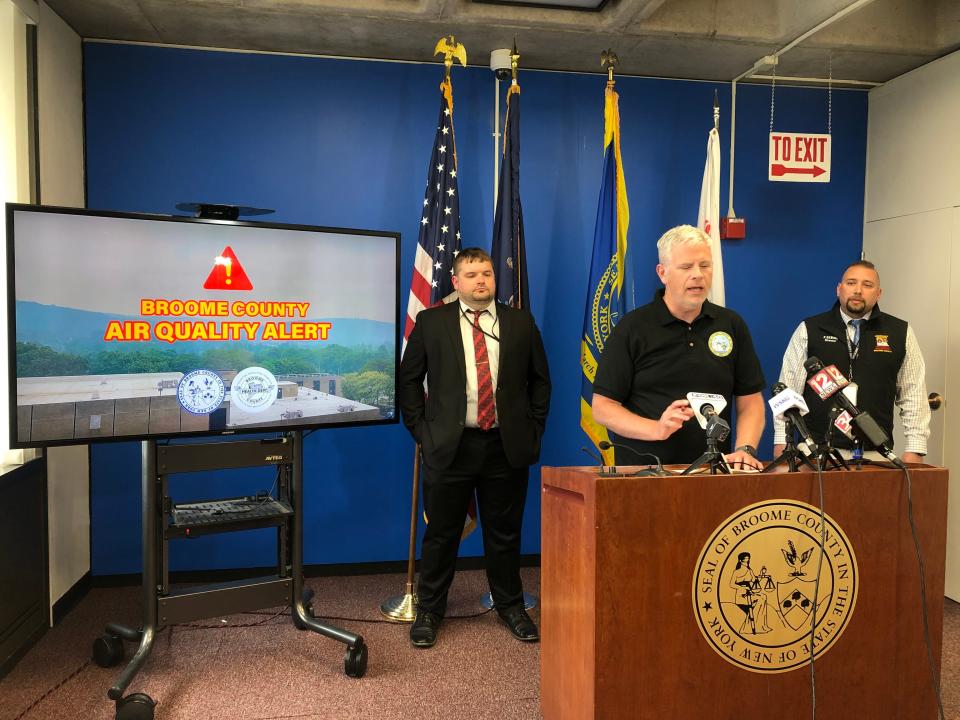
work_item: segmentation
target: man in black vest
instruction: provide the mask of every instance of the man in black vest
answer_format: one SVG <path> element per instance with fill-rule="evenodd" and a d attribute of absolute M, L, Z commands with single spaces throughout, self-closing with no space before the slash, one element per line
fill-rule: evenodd
<path fill-rule="evenodd" d="M 822 401 L 806 384 L 807 374 L 802 363 L 809 357 L 816 356 L 826 365 L 833 364 L 858 386 L 857 406 L 862 410 L 868 411 L 889 436 L 893 437 L 894 408 L 898 407 L 907 442 L 902 457 L 905 462 L 922 462 L 927 450 L 930 414 L 926 391 L 924 362 L 916 337 L 907 322 L 881 311 L 877 303 L 881 293 L 879 275 L 873 263 L 862 259 L 847 267 L 837 289 L 837 302 L 830 311 L 803 320 L 795 331 L 785 352 L 780 380 L 798 393 L 802 392 L 810 412 L 805 420 L 815 440 L 821 443 L 828 429 L 831 403 Z M 778 456 L 786 444 L 783 419 L 774 419 L 774 453 Z M 851 449 L 854 443 L 837 430 L 832 433 L 832 445 L 842 449 Z"/>

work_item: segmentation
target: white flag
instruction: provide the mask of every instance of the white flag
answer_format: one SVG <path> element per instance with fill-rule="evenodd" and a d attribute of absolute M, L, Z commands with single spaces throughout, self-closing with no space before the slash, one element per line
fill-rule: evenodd
<path fill-rule="evenodd" d="M 702 183 L 697 226 L 702 229 L 711 237 L 712 243 L 713 277 L 712 287 L 709 296 L 710 301 L 721 306 L 725 305 L 725 289 L 719 227 L 720 179 L 720 145 L 718 131 L 714 127 L 708 135 L 707 152 Z"/>

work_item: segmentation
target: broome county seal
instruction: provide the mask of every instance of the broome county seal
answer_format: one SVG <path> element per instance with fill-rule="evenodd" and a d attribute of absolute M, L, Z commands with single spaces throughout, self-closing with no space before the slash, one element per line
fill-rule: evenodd
<path fill-rule="evenodd" d="M 814 656 L 819 657 L 838 641 L 854 611 L 858 589 L 858 570 L 854 550 L 840 526 L 827 514 L 823 524 L 818 508 L 795 500 L 769 500 L 746 507 L 726 519 L 705 542 L 693 573 L 693 605 L 699 627 L 708 644 L 727 661 L 750 672 L 781 673 L 801 667 L 809 662 L 812 624 Z M 823 554 L 820 548 L 822 535 L 825 541 Z"/>
<path fill-rule="evenodd" d="M 193 414 L 200 415 L 210 414 L 219 407 L 225 396 L 225 386 L 221 377 L 213 371 L 202 369 L 197 369 L 183 376 L 177 387 L 177 399 L 182 408 Z"/>

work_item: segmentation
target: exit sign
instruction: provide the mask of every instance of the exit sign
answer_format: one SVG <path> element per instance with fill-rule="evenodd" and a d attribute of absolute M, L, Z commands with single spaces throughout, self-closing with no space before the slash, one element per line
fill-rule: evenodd
<path fill-rule="evenodd" d="M 831 136 L 827 134 L 814 134 L 779 132 L 771 132 L 769 136 L 768 180 L 779 182 L 805 182 L 828 183 L 830 179 L 831 147 Z"/>

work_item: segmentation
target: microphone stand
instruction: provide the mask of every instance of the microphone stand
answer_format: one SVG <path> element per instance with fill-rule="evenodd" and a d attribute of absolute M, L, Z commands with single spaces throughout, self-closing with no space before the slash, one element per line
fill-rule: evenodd
<path fill-rule="evenodd" d="M 771 463 L 764 468 L 761 472 L 766 473 L 772 472 L 776 467 L 787 462 L 788 472 L 798 472 L 801 464 L 807 464 L 811 469 L 816 470 L 816 466 L 803 454 L 797 448 L 795 440 L 794 426 L 792 420 L 788 417 L 784 416 L 786 444 L 782 453 Z"/>
<path fill-rule="evenodd" d="M 850 470 L 849 466 L 838 450 L 832 446 L 832 441 L 834 429 L 834 422 L 839 414 L 839 408 L 834 407 L 831 411 L 823 441 L 818 447 L 817 457 L 821 466 L 825 469 L 840 470 L 838 469 Z"/>
<path fill-rule="evenodd" d="M 731 474 L 731 470 L 724 457 L 717 447 L 718 441 L 726 438 L 729 428 L 712 419 L 707 424 L 707 450 L 687 468 L 680 475 L 688 475 L 703 467 L 709 467 L 709 474 Z"/>
<path fill-rule="evenodd" d="M 854 446 L 852 454 L 852 459 L 855 465 L 856 470 L 861 470 L 864 463 L 864 445 L 859 437 L 855 436 L 854 439 Z"/>

